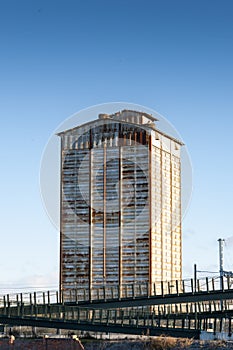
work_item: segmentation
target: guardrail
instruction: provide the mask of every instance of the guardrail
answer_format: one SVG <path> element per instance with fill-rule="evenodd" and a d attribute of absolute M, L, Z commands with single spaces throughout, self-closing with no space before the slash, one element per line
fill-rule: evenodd
<path fill-rule="evenodd" d="M 69 303 L 70 302 L 78 303 L 83 301 L 90 302 L 101 300 L 105 301 L 114 300 L 118 300 L 128 298 L 136 298 L 148 296 L 150 297 L 157 296 L 166 296 L 179 295 L 188 293 L 209 292 L 229 290 L 233 290 L 232 278 L 228 277 L 209 278 L 199 279 L 195 281 L 193 279 L 187 280 L 165 281 L 153 283 L 152 285 L 148 284 L 138 284 L 124 285 L 120 287 L 117 285 L 101 286 L 90 291 L 86 289 L 81 289 L 75 288 L 67 290 L 63 290 L 59 293 L 57 290 L 44 292 L 46 291 L 27 293 L 8 294 L 0 297 L 0 307 L 24 305 L 57 304 Z"/>

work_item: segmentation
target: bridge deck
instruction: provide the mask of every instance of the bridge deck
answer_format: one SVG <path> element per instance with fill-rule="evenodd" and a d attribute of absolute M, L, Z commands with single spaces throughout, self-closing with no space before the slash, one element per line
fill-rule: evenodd
<path fill-rule="evenodd" d="M 167 334 L 174 336 L 198 337 L 201 330 L 207 330 L 211 322 L 214 331 L 225 329 L 231 334 L 231 320 L 233 316 L 233 291 L 229 279 L 222 281 L 221 288 L 216 289 L 216 284 L 211 280 L 206 279 L 202 287 L 194 285 L 191 279 L 189 291 L 183 283 L 177 282 L 173 285 L 168 285 L 166 291 L 163 282 L 160 286 L 160 294 L 156 293 L 150 294 L 151 288 L 144 289 L 138 288 L 141 294 L 135 292 L 135 286 L 130 286 L 131 294 L 127 291 L 123 297 L 114 289 L 107 290 L 104 288 L 98 291 L 98 299 L 90 300 L 86 292 L 83 293 L 83 298 L 78 297 L 80 292 L 76 290 L 69 300 L 66 294 L 59 296 L 58 292 L 29 293 L 25 295 L 21 293 L 13 296 L 7 295 L 0 300 L 0 324 L 27 325 L 52 328 L 77 329 L 98 332 L 111 332 L 131 334 L 148 334 L 152 335 Z"/>

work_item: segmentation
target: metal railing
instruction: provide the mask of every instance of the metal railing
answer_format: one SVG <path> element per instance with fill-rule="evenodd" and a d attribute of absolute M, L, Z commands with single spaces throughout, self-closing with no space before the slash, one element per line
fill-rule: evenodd
<path fill-rule="evenodd" d="M 208 278 L 208 277 L 194 281 L 194 279 L 178 281 L 165 281 L 153 283 L 152 285 L 148 284 L 138 284 L 124 285 L 120 287 L 114 285 L 108 286 L 101 286 L 92 290 L 73 288 L 74 289 L 63 290 L 59 293 L 58 291 L 47 291 L 11 294 L 4 295 L 0 297 L 0 307 L 23 305 L 57 304 L 86 302 L 99 301 L 120 300 L 129 298 L 134 299 L 142 297 L 163 296 L 191 294 L 202 292 L 209 292 L 229 290 L 233 290 L 232 279 L 229 277 Z"/>

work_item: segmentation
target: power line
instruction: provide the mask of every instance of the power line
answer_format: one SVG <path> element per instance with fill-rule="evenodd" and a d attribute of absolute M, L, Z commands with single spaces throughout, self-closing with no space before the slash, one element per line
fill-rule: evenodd
<path fill-rule="evenodd" d="M 5 290 L 9 289 L 13 290 L 20 289 L 36 289 L 40 288 L 43 289 L 47 288 L 45 289 L 51 289 L 56 288 L 59 286 L 57 285 L 48 285 L 40 286 L 42 285 L 38 286 L 13 286 L 9 285 L 7 286 L 0 286 L 0 290 Z"/>
<path fill-rule="evenodd" d="M 218 274 L 219 272 L 208 271 L 202 270 L 197 270 L 198 273 L 207 273 L 214 274 Z"/>

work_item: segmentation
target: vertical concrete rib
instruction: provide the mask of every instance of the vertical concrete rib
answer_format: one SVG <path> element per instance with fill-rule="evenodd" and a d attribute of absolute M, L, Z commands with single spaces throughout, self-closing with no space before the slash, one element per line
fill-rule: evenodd
<path fill-rule="evenodd" d="M 103 159 L 103 276 L 104 286 L 106 282 L 106 174 L 107 176 L 106 167 L 107 156 L 106 154 L 107 150 L 106 149 L 106 144 L 105 142 L 103 150 L 104 154 Z"/>
<path fill-rule="evenodd" d="M 119 145 L 119 184 L 118 188 L 119 194 L 119 263 L 118 261 L 119 267 L 119 272 L 118 276 L 119 280 L 119 297 L 121 297 L 121 293 L 122 277 L 122 226 L 121 221 L 122 213 L 121 200 L 122 194 L 121 196 L 122 177 L 122 160 L 121 149 L 121 145 Z"/>
<path fill-rule="evenodd" d="M 88 270 L 89 278 L 89 294 L 90 300 L 92 297 L 92 243 L 92 209 L 93 211 L 92 206 L 92 135 L 90 131 L 90 137 L 89 160 L 89 272 Z"/>
<path fill-rule="evenodd" d="M 59 297 L 61 302 L 62 291 L 63 287 L 63 279 L 62 274 L 63 268 L 62 270 L 63 260 L 63 225 L 62 220 L 63 216 L 62 205 L 63 207 L 63 202 L 62 198 L 63 198 L 62 194 L 63 176 L 63 137 L 61 137 L 60 140 L 60 264 L 59 269 L 60 267 L 59 274 Z"/>
<path fill-rule="evenodd" d="M 163 246 L 164 242 L 163 235 L 164 231 L 163 229 L 164 225 L 163 220 L 163 168 L 162 170 L 163 164 L 163 160 L 162 156 L 163 152 L 162 147 L 162 143 L 161 141 L 160 154 L 160 178 L 161 196 L 161 214 L 160 212 L 161 218 L 161 280 L 163 280 L 164 274 L 164 248 Z"/>
<path fill-rule="evenodd" d="M 179 223 L 180 227 L 179 230 L 180 246 L 179 245 L 180 253 L 180 280 L 182 280 L 182 233 L 182 209 L 181 192 L 181 162 L 179 158 L 179 182 L 180 186 L 179 187 L 180 191 L 179 198 L 179 206 L 180 210 L 179 217 Z"/>
<path fill-rule="evenodd" d="M 173 221 L 173 174 L 172 157 L 172 153 L 171 140 L 170 142 L 170 231 L 171 239 L 170 244 L 171 260 L 170 272 L 171 274 L 171 280 L 173 280 L 174 275 L 173 256 L 173 240 L 174 236 Z"/>
<path fill-rule="evenodd" d="M 149 184 L 148 188 L 149 192 L 149 204 L 150 202 L 149 209 L 150 207 L 149 216 L 149 291 L 150 295 L 152 291 L 152 267 L 153 269 L 152 262 L 152 221 L 154 206 L 156 204 L 152 203 L 152 178 L 153 180 L 152 173 L 152 138 L 150 134 L 149 138 L 148 153 L 148 178 Z"/>

